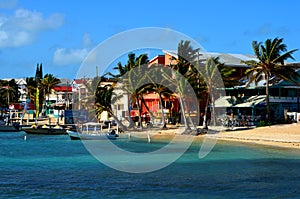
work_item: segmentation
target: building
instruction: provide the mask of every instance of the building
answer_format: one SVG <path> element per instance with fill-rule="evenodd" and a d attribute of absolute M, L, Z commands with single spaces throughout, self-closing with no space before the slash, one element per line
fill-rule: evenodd
<path fill-rule="evenodd" d="M 227 96 L 223 96 L 217 99 L 215 103 L 216 107 L 225 107 L 227 111 L 232 113 L 235 115 L 245 115 L 252 120 L 266 120 L 266 95 L 265 88 L 266 82 L 262 81 L 257 85 L 251 84 L 248 88 L 244 85 L 226 89 Z M 287 119 L 287 112 L 300 112 L 299 93 L 300 95 L 300 86 L 285 80 L 274 80 L 269 84 L 269 100 L 271 111 L 272 118 L 276 121 Z M 296 71 L 300 74 L 300 70 Z"/>
<path fill-rule="evenodd" d="M 247 80 L 245 76 L 245 71 L 250 67 L 241 61 L 258 60 L 254 55 L 210 52 L 200 52 L 197 60 L 204 65 L 206 60 L 209 57 L 219 57 L 219 62 L 224 64 L 224 67 L 234 68 L 235 72 L 230 77 L 231 80 L 239 80 L 242 85 L 229 88 L 225 88 L 226 96 L 218 96 L 215 105 L 217 112 L 219 116 L 227 114 L 223 112 L 218 112 L 218 108 L 223 111 L 224 107 L 227 113 L 232 113 L 236 115 L 246 115 L 253 120 L 265 119 L 266 115 L 266 105 L 265 98 L 266 100 L 265 86 L 266 82 L 260 82 L 260 84 L 256 86 L 252 85 L 246 88 L 245 84 Z M 280 80 L 278 81 L 273 81 L 270 87 L 270 105 L 273 117 L 276 121 L 285 118 L 287 112 L 300 112 L 299 97 L 299 91 L 300 87 L 290 82 Z M 155 56 L 148 64 L 160 64 L 168 66 L 169 65 L 176 64 L 176 59 L 178 59 L 177 51 L 168 50 L 164 50 L 164 55 Z M 205 103 L 201 103 L 200 110 L 204 110 Z M 299 63 L 294 63 L 294 65 L 300 65 Z"/>
<path fill-rule="evenodd" d="M 26 102 L 27 96 L 28 98 L 27 94 L 26 87 L 27 84 L 25 78 L 14 78 L 15 82 L 16 82 L 16 83 L 18 86 L 19 99 L 18 100 L 20 103 L 25 102 Z M 5 78 L 7 79 L 2 79 L 6 81 L 11 81 L 13 78 Z"/>

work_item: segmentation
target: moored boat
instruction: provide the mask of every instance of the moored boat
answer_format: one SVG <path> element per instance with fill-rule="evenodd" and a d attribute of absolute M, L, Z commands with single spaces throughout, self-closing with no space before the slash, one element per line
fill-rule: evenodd
<path fill-rule="evenodd" d="M 15 124 L 11 125 L 0 125 L 0 132 L 16 132 L 21 130 L 21 127 L 19 125 Z"/>
<path fill-rule="evenodd" d="M 66 129 L 60 126 L 45 126 L 47 125 L 42 126 L 38 126 L 38 127 L 33 125 L 32 127 L 26 128 L 21 129 L 28 134 L 32 134 L 49 135 L 60 135 L 67 134 Z"/>
<path fill-rule="evenodd" d="M 117 139 L 118 135 L 119 134 L 116 134 L 114 130 L 112 130 L 106 133 L 104 132 L 85 133 L 79 133 L 81 132 L 67 130 L 67 132 L 71 140 L 103 140 L 108 139 L 113 140 Z"/>

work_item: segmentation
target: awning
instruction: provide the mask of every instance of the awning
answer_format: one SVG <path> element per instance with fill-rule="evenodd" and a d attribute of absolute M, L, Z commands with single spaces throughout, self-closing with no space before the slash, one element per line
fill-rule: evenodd
<path fill-rule="evenodd" d="M 218 98 L 215 102 L 215 106 L 216 108 L 227 107 L 231 107 L 234 105 L 230 102 L 232 101 L 232 97 L 230 96 L 225 96 Z"/>
<path fill-rule="evenodd" d="M 266 96 L 264 95 L 260 95 L 256 96 L 252 96 L 248 98 L 243 100 L 244 101 L 238 100 L 232 96 L 226 96 L 219 98 L 215 101 L 215 107 L 229 107 L 244 108 L 258 106 L 265 106 L 265 102 Z"/>
<path fill-rule="evenodd" d="M 234 107 L 253 107 L 258 106 L 265 105 L 265 101 L 266 97 L 265 95 L 261 95 L 259 96 L 255 96 L 248 98 L 245 102 L 241 103 L 235 105 Z"/>

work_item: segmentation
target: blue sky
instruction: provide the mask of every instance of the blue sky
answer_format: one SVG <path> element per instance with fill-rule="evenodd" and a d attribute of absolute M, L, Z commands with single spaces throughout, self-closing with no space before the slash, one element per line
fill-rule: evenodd
<path fill-rule="evenodd" d="M 298 2 L 293 0 L 281 1 L 277 0 L 273 1 L 250 0 L 246 1 L 233 0 L 197 1 L 155 1 L 104 1 L 88 0 L 84 1 L 64 0 L 45 0 L 41 1 L 29 0 L 0 0 L 0 78 L 16 78 L 34 76 L 37 63 L 43 63 L 44 74 L 50 73 L 59 78 L 65 78 L 74 79 L 83 60 L 93 48 L 110 37 L 121 32 L 137 28 L 150 27 L 168 28 L 185 34 L 192 38 L 202 45 L 206 51 L 214 52 L 252 54 L 251 42 L 254 40 L 263 41 L 268 38 L 283 37 L 289 50 L 300 48 L 300 18 L 297 13 L 300 6 Z M 294 54 L 296 61 L 300 62 L 300 50 Z M 174 43 L 175 50 L 178 43 Z"/>

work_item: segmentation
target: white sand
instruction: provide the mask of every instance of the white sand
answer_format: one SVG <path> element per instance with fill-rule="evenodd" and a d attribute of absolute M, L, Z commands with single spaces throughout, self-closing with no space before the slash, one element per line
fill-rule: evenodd
<path fill-rule="evenodd" d="M 218 133 L 214 134 L 206 134 L 197 136 L 193 136 L 194 138 L 194 142 L 202 142 L 205 136 L 213 137 L 219 141 L 229 141 L 249 143 L 253 143 L 263 145 L 289 148 L 294 149 L 300 149 L 300 124 L 293 124 L 275 125 L 271 126 L 254 128 L 241 130 L 234 129 L 225 131 L 225 129 Z M 184 130 L 175 128 L 171 128 L 167 130 L 157 130 L 153 132 L 152 131 L 145 134 L 145 131 L 138 133 L 132 133 L 139 138 L 139 133 L 142 137 L 149 133 L 151 135 L 151 139 L 156 140 L 170 140 L 174 138 L 174 136 L 179 134 Z M 189 135 L 178 135 L 182 136 L 182 140 L 185 140 L 185 136 L 191 136 Z"/>
<path fill-rule="evenodd" d="M 292 148 L 296 149 L 300 149 L 300 124 L 295 123 L 293 124 L 275 125 L 271 126 L 254 128 L 255 129 L 243 130 L 223 131 L 217 135 L 217 140 L 235 141 L 253 143 L 272 146 Z"/>

